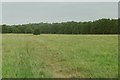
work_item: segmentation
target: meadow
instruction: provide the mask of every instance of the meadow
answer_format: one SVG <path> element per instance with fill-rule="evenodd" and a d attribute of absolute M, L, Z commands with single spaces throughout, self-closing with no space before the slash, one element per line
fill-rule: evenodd
<path fill-rule="evenodd" d="M 118 77 L 118 36 L 116 35 L 76 35 L 48 34 L 35 35 L 29 34 L 3 34 L 2 37 L 2 77 L 5 78 L 114 78 Z"/>
<path fill-rule="evenodd" d="M 0 33 L 0 80 L 2 77 L 2 35 Z"/>

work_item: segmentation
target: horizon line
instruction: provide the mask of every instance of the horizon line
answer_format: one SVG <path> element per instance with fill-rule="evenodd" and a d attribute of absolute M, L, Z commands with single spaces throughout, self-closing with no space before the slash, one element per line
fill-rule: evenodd
<path fill-rule="evenodd" d="M 79 21 L 71 20 L 59 22 L 30 22 L 26 23 L 14 24 L 1 23 L 0 25 L 21 25 L 32 24 L 45 23 L 51 24 L 56 23 L 60 23 L 73 22 L 92 22 L 103 19 L 111 19 L 109 20 L 120 19 L 118 18 L 98 18 L 100 19 L 91 20 Z"/>

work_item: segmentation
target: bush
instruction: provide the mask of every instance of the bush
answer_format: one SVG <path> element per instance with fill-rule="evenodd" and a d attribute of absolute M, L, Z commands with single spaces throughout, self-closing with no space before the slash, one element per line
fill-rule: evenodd
<path fill-rule="evenodd" d="M 39 29 L 35 29 L 33 33 L 35 35 L 40 35 L 40 30 Z"/>

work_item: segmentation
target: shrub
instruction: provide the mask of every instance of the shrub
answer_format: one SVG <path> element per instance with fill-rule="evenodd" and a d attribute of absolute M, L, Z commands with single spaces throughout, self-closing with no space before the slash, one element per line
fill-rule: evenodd
<path fill-rule="evenodd" d="M 39 29 L 35 29 L 33 33 L 35 35 L 40 35 L 40 30 Z"/>

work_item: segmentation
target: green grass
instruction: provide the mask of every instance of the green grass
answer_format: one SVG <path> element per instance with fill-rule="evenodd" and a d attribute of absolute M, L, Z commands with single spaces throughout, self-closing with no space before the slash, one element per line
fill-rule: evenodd
<path fill-rule="evenodd" d="M 60 77 L 69 78 L 75 78 L 73 77 L 80 78 L 111 78 L 118 77 L 118 39 L 117 35 L 59 35 L 45 34 L 39 35 L 25 34 L 27 35 L 21 34 L 3 34 L 3 39 L 2 37 L 3 42 L 2 45 L 3 55 L 2 53 L 3 67 L 2 65 L 3 75 L 2 73 L 3 78 L 53 78 L 62 78 Z"/>
<path fill-rule="evenodd" d="M 2 77 L 2 35 L 0 33 L 0 80 Z"/>

